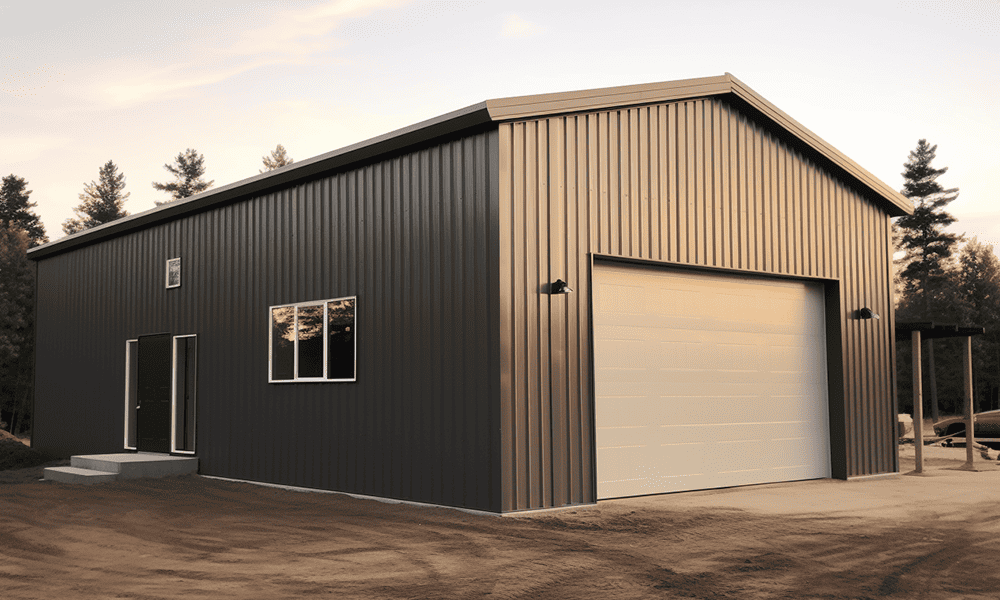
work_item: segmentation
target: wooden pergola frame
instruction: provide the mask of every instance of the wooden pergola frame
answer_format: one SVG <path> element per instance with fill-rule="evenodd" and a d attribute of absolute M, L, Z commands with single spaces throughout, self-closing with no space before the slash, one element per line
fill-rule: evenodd
<path fill-rule="evenodd" d="M 973 390 L 971 350 L 971 340 L 973 335 L 982 335 L 986 330 L 982 327 L 968 327 L 930 322 L 896 322 L 895 334 L 897 341 L 904 341 L 908 332 L 912 344 L 914 427 L 914 438 L 916 457 L 915 473 L 923 473 L 923 408 L 921 352 L 923 339 L 964 337 L 966 341 L 962 357 L 964 376 L 965 426 L 967 461 L 961 468 L 965 470 L 976 470 L 974 449 L 975 439 L 974 431 Z"/>

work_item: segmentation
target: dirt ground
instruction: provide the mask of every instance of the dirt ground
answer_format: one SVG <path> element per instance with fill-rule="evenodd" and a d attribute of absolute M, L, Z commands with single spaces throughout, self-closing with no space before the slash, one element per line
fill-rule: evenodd
<path fill-rule="evenodd" d="M 1000 467 L 986 463 L 987 472 L 970 473 L 948 469 L 964 461 L 964 449 L 928 448 L 928 475 L 846 482 L 826 480 L 667 495 L 601 502 L 597 505 L 515 517 L 480 516 L 447 509 L 378 502 L 335 494 L 305 493 L 191 476 L 84 486 L 37 482 L 39 467 L 9 473 L 0 487 L 0 598 L 364 598 L 997 598 L 1000 587 Z M 912 446 L 901 449 L 903 472 L 913 469 Z"/>

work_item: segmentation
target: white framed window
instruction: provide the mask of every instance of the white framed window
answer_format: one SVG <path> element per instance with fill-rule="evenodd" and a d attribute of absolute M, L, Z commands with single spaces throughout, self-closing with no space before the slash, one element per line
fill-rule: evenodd
<path fill-rule="evenodd" d="M 304 302 L 269 307 L 269 349 L 268 382 L 273 383 L 300 382 L 356 382 L 356 296 Z"/>
<path fill-rule="evenodd" d="M 181 287 L 181 257 L 177 257 L 166 260 L 166 289 Z"/>

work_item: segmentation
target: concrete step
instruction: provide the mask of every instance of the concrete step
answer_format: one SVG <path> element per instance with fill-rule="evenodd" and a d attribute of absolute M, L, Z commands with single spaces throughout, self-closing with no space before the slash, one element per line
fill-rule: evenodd
<path fill-rule="evenodd" d="M 89 484 L 100 483 L 110 481 L 117 479 L 117 474 L 108 472 L 86 469 L 70 466 L 64 467 L 48 467 L 43 470 L 45 480 L 54 481 L 63 483 L 82 484 Z"/>
<path fill-rule="evenodd" d="M 120 479 L 139 478 L 152 478 L 195 473 L 199 470 L 197 457 L 172 456 L 163 454 L 143 453 L 118 453 L 114 454 L 82 455 L 72 456 L 70 467 L 52 467 L 44 469 L 44 479 L 66 483 L 96 483 Z"/>
<path fill-rule="evenodd" d="M 134 478 L 159 477 L 184 474 L 197 473 L 198 467 L 198 461 L 196 457 L 172 456 L 164 454 L 142 453 L 117 453 L 115 454 L 81 455 L 71 457 L 71 466 L 80 468 L 117 474 L 119 479 Z"/>

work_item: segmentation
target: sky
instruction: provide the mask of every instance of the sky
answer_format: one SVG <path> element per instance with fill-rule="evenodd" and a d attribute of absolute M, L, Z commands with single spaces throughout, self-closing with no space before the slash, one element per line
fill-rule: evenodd
<path fill-rule="evenodd" d="M 264 156 L 281 143 L 295 160 L 305 159 L 488 99 L 731 74 L 892 187 L 901 190 L 903 164 L 920 137 L 938 146 L 935 166 L 949 169 L 938 182 L 961 193 L 948 209 L 957 219 L 951 230 L 1000 247 L 1000 113 L 995 100 L 1000 87 L 1000 0 L 814 2 L 790 1 L 728 1 L 500 2 L 453 0 L 120 1 L 0 2 L 0 174 L 24 177 L 50 239 L 62 238 L 62 223 L 73 216 L 85 184 L 97 180 L 100 166 L 112 159 L 126 176 L 127 210 L 134 215 L 169 197 L 150 184 L 174 179 L 163 167 L 188 147 L 205 155 L 206 175 L 217 187 L 258 174 Z"/>

